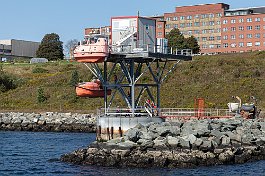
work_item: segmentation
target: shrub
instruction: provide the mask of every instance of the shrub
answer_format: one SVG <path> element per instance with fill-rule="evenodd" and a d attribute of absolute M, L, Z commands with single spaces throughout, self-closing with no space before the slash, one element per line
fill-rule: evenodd
<path fill-rule="evenodd" d="M 42 103 L 46 101 L 47 99 L 47 98 L 44 93 L 44 91 L 42 87 L 39 87 L 37 90 L 37 99 L 38 103 Z"/>
<path fill-rule="evenodd" d="M 0 92 L 5 92 L 9 90 L 14 89 L 17 87 L 16 80 L 17 79 L 13 76 L 5 73 L 4 71 L 0 70 Z"/>
<path fill-rule="evenodd" d="M 75 86 L 79 81 L 79 75 L 77 71 L 78 70 L 74 70 L 72 73 L 71 80 L 70 78 L 70 83 L 69 84 L 73 86 Z"/>
<path fill-rule="evenodd" d="M 40 67 L 37 67 L 33 69 L 32 72 L 33 73 L 49 73 L 49 71 L 45 69 Z"/>

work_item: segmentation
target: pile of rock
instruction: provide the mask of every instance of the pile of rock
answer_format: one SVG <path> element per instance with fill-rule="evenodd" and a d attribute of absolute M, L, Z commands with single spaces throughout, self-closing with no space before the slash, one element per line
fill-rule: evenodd
<path fill-rule="evenodd" d="M 96 117 L 91 117 L 91 115 L 87 114 L 65 113 L 45 112 L 47 113 L 16 113 L 13 112 L 9 113 L 0 113 L 0 130 L 13 131 L 41 131 L 64 132 L 96 132 Z"/>
<path fill-rule="evenodd" d="M 146 126 L 138 125 L 134 128 L 128 130 L 123 138 L 114 139 L 106 142 L 93 142 L 88 148 L 75 151 L 72 153 L 61 156 L 62 161 L 78 164 L 91 165 L 114 166 L 149 167 L 191 167 L 205 165 L 229 164 L 236 163 L 243 163 L 254 160 L 260 160 L 265 159 L 265 123 L 264 119 L 247 120 L 241 119 L 228 119 L 206 120 L 192 120 L 185 122 L 177 122 L 171 123 L 167 122 L 160 124 L 151 123 Z"/>

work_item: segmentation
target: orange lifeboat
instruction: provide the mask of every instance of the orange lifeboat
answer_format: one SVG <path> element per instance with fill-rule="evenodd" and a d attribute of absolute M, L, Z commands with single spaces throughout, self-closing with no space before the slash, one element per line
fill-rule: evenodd
<path fill-rule="evenodd" d="M 92 82 L 87 82 L 79 83 L 76 87 L 76 92 L 77 96 L 82 97 L 88 97 L 93 98 L 100 97 L 104 97 L 104 90 L 102 86 L 100 81 L 96 81 Z M 111 90 L 109 88 L 107 91 L 107 95 L 109 95 L 111 94 Z"/>
<path fill-rule="evenodd" d="M 88 38 L 77 46 L 74 50 L 74 57 L 76 61 L 84 63 L 99 63 L 104 61 L 105 57 L 107 57 L 109 54 L 109 49 L 108 42 L 106 38 L 102 36 L 95 36 Z"/>

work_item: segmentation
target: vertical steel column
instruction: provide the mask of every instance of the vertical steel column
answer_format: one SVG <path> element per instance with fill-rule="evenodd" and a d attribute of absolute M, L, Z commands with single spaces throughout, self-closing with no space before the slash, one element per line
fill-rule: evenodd
<path fill-rule="evenodd" d="M 131 85 L 131 89 L 130 91 L 131 97 L 132 113 L 132 117 L 134 117 L 135 109 L 135 83 L 134 68 L 134 59 L 131 59 L 130 64 L 130 69 Z"/>
<path fill-rule="evenodd" d="M 107 113 L 107 87 L 108 89 L 107 84 L 107 62 L 105 58 L 104 63 L 104 79 L 103 77 L 104 83 L 103 82 L 104 90 L 104 112 L 106 116 Z"/>
<path fill-rule="evenodd" d="M 156 80 L 157 88 L 157 106 L 158 112 L 160 115 L 160 86 L 161 88 L 160 81 L 160 70 L 159 61 L 157 61 L 157 82 Z"/>

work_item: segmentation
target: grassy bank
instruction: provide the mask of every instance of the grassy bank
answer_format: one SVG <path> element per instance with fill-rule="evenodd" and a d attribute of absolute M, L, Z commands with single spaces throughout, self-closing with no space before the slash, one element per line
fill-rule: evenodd
<path fill-rule="evenodd" d="M 233 54 L 209 56 L 198 56 L 194 57 L 193 61 L 187 62 L 182 62 L 173 73 L 167 79 L 161 87 L 161 105 L 164 107 L 194 107 L 194 98 L 199 97 L 204 98 L 207 106 L 213 108 L 226 108 L 226 104 L 232 101 L 231 96 L 236 95 L 241 97 L 244 103 L 248 101 L 249 96 L 255 96 L 259 99 L 258 103 L 261 108 L 265 108 L 265 52 L 252 52 L 254 53 Z M 103 98 L 80 98 L 76 97 L 74 87 L 70 85 L 71 76 L 74 70 L 78 71 L 80 77 L 80 81 L 90 81 L 92 77 L 91 73 L 86 69 L 84 65 L 79 63 L 58 62 L 53 63 L 39 64 L 27 64 L 23 63 L 7 64 L 3 64 L 2 67 L 5 73 L 11 74 L 17 78 L 17 88 L 4 92 L 0 93 L 0 110 L 3 111 L 54 111 L 91 112 L 103 105 Z M 47 100 L 39 104 L 37 97 L 39 88 L 43 89 L 44 94 Z"/>

